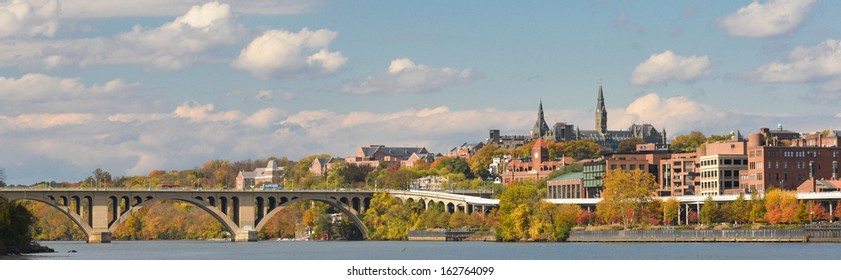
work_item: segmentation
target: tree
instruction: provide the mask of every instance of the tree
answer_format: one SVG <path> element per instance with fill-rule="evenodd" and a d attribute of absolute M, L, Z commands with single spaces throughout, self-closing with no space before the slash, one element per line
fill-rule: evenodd
<path fill-rule="evenodd" d="M 31 228 L 34 222 L 34 218 L 30 212 L 23 206 L 18 203 L 10 201 L 0 196 L 0 255 L 24 251 L 25 247 L 29 246 L 32 239 Z"/>
<path fill-rule="evenodd" d="M 663 205 L 663 224 L 671 224 L 678 219 L 680 204 L 674 197 L 670 197 Z"/>
<path fill-rule="evenodd" d="M 0 187 L 4 187 L 6 186 L 5 179 L 5 170 L 2 168 L 0 168 Z"/>
<path fill-rule="evenodd" d="M 826 221 L 831 219 L 830 215 L 829 214 L 820 203 L 813 203 L 810 209 L 809 221 L 811 222 L 816 221 Z"/>
<path fill-rule="evenodd" d="M 453 157 L 444 157 L 444 158 L 437 160 L 432 164 L 432 168 L 440 169 L 444 169 L 448 170 L 448 173 L 459 173 L 464 174 L 465 178 L 472 179 L 473 177 L 469 164 L 463 158 Z"/>
<path fill-rule="evenodd" d="M 696 149 L 698 147 L 706 141 L 704 134 L 698 131 L 694 131 L 687 135 L 680 135 L 674 138 L 671 143 L 671 150 L 677 152 L 694 152 Z"/>
<path fill-rule="evenodd" d="M 602 200 L 597 205 L 597 212 L 602 219 L 606 222 L 610 222 L 612 217 L 617 217 L 621 220 L 624 229 L 629 229 L 631 224 L 639 210 L 650 201 L 653 192 L 656 187 L 656 180 L 652 174 L 639 170 L 630 171 L 616 170 L 607 173 L 604 179 L 604 188 L 602 192 Z"/>
<path fill-rule="evenodd" d="M 700 210 L 700 219 L 701 223 L 708 225 L 712 225 L 714 223 L 718 220 L 718 207 L 717 203 L 713 200 L 711 196 L 708 196 L 705 200 L 703 205 Z"/>
<path fill-rule="evenodd" d="M 601 155 L 603 149 L 595 141 L 589 140 L 573 140 L 567 142 L 565 152 L 566 155 L 571 156 L 576 160 L 587 159 L 591 159 L 596 158 Z"/>
<path fill-rule="evenodd" d="M 509 153 L 509 151 L 503 148 L 498 147 L 492 144 L 489 144 L 480 149 L 477 153 L 470 157 L 468 161 L 471 171 L 476 177 L 481 178 L 486 178 L 490 175 L 488 171 L 489 166 L 492 162 L 493 158 L 501 156 Z"/>
<path fill-rule="evenodd" d="M 738 198 L 729 204 L 729 219 L 734 222 L 741 223 L 745 223 L 750 221 L 750 217 L 751 207 L 750 203 L 745 200 L 744 194 L 740 194 Z"/>
<path fill-rule="evenodd" d="M 513 184 L 503 191 L 499 198 L 500 199 L 498 212 L 499 218 L 499 223 L 495 230 L 495 236 L 498 241 L 516 241 L 529 238 L 528 233 L 530 218 L 534 210 L 534 205 L 538 200 L 539 195 L 536 188 L 533 184 L 529 185 L 521 184 Z"/>
<path fill-rule="evenodd" d="M 778 189 L 774 189 L 765 194 L 765 203 L 767 211 L 766 216 L 767 221 L 772 224 L 797 222 L 802 216 L 798 210 L 799 206 L 797 201 L 796 194 L 792 191 L 785 191 Z M 808 216 L 804 217 L 808 219 Z"/>
<path fill-rule="evenodd" d="M 765 203 L 763 198 L 759 198 L 758 194 L 755 192 L 751 194 L 751 199 L 749 203 L 750 212 L 749 213 L 749 218 L 752 223 L 756 223 L 760 221 L 765 217 L 766 213 Z"/>
<path fill-rule="evenodd" d="M 645 143 L 641 138 L 633 137 L 632 138 L 628 138 L 623 140 L 619 142 L 616 152 L 619 153 L 624 153 L 635 152 L 636 150 L 636 145 Z"/>
<path fill-rule="evenodd" d="M 546 144 L 549 154 L 549 158 L 550 160 L 554 160 L 563 156 L 565 156 L 566 144 L 565 142 L 560 142 L 548 141 Z"/>

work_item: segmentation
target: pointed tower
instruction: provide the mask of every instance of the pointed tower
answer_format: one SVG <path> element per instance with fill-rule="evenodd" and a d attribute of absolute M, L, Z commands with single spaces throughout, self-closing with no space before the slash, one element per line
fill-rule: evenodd
<path fill-rule="evenodd" d="M 545 142 L 544 143 L 543 138 L 538 138 L 535 142 L 531 150 L 533 170 L 540 170 L 542 163 L 548 161 L 548 149 Z"/>
<path fill-rule="evenodd" d="M 605 107 L 602 86 L 600 81 L 598 92 L 598 97 L 595 114 L 595 127 L 596 131 L 603 135 L 607 133 L 607 113 Z"/>
<path fill-rule="evenodd" d="M 544 113 L 542 103 L 542 99 L 539 106 L 538 117 L 531 133 L 531 137 L 534 139 L 542 137 L 546 135 L 549 130 L 549 128 L 544 118 Z"/>
<path fill-rule="evenodd" d="M 665 128 L 663 128 L 662 131 L 662 143 L 665 147 L 668 144 L 667 139 L 668 139 L 667 136 Z"/>

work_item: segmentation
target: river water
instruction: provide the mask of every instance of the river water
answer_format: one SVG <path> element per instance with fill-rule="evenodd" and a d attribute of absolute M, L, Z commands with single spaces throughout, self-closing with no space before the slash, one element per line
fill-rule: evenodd
<path fill-rule="evenodd" d="M 223 241 L 116 241 L 109 244 L 87 244 L 83 242 L 67 242 L 54 241 L 40 243 L 56 250 L 56 253 L 31 254 L 26 258 L 47 260 L 356 260 L 655 260 L 841 260 L 841 244 L 835 243 L 508 243 L 486 242 L 419 242 L 397 241 L 266 241 L 242 243 Z"/>

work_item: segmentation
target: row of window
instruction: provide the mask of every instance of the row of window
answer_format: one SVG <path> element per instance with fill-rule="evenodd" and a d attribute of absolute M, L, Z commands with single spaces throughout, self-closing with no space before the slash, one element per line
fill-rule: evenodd
<path fill-rule="evenodd" d="M 722 165 L 742 165 L 747 164 L 747 160 L 745 159 L 722 159 L 721 162 Z M 707 166 L 712 166 L 719 165 L 719 160 L 717 159 L 712 159 L 710 160 L 702 160 L 700 163 L 702 167 Z"/>
<path fill-rule="evenodd" d="M 622 170 L 635 170 L 637 169 L 645 171 L 645 164 L 640 164 L 636 165 L 632 164 L 628 165 L 624 164 L 620 164 L 619 167 Z M 617 168 L 617 164 L 611 164 L 611 170 L 616 170 Z"/>

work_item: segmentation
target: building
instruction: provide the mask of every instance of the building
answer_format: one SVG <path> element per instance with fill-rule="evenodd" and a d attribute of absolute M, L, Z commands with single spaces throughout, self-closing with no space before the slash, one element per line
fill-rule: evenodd
<path fill-rule="evenodd" d="M 523 146 L 531 142 L 532 138 L 526 135 L 500 135 L 500 130 L 494 129 L 489 130 L 489 137 L 486 141 L 486 145 L 493 145 L 509 150 L 513 150 Z"/>
<path fill-rule="evenodd" d="M 839 143 L 841 131 L 829 130 L 825 132 L 815 132 L 806 134 L 802 134 L 802 138 L 793 140 L 791 144 L 793 146 L 802 146 L 825 147 L 839 147 Z"/>
<path fill-rule="evenodd" d="M 591 160 L 583 161 L 582 184 L 585 198 L 599 198 L 604 187 L 603 179 L 606 173 L 606 168 L 604 159 L 600 159 L 598 160 Z"/>
<path fill-rule="evenodd" d="M 333 168 L 338 162 L 345 161 L 341 158 L 330 157 L 332 158 L 318 158 L 314 159 L 310 166 L 309 170 L 311 174 L 322 176 L 326 176 L 329 170 Z"/>
<path fill-rule="evenodd" d="M 538 180 L 546 178 L 552 171 L 562 168 L 568 163 L 573 163 L 571 158 L 565 157 L 560 160 L 554 161 L 549 161 L 549 154 L 547 146 L 542 138 L 538 138 L 532 148 L 530 157 L 522 158 L 516 158 L 505 164 L 503 171 L 501 175 L 502 183 L 507 185 L 513 182 L 522 182 L 529 179 Z"/>
<path fill-rule="evenodd" d="M 595 117 L 595 130 L 581 130 L 573 125 L 561 121 L 550 126 L 545 120 L 542 100 L 540 101 L 536 121 L 529 135 L 515 135 L 501 136 L 499 130 L 491 129 L 486 144 L 491 144 L 511 150 L 518 148 L 536 139 L 541 138 L 548 141 L 560 142 L 574 140 L 591 140 L 596 142 L 608 151 L 615 151 L 621 141 L 630 138 L 641 138 L 643 142 L 663 145 L 667 144 L 665 130 L 659 131 L 650 124 L 633 124 L 626 130 L 611 131 L 607 129 L 607 112 L 605 106 L 602 85 L 599 85 Z"/>
<path fill-rule="evenodd" d="M 344 159 L 348 164 L 367 165 L 375 169 L 379 167 L 381 163 L 387 166 L 406 166 L 411 167 L 414 163 L 413 159 L 429 159 L 430 153 L 423 147 L 387 147 L 383 145 L 372 145 L 365 147 L 360 147 L 355 155 Z M 432 156 L 434 161 L 434 154 Z"/>
<path fill-rule="evenodd" d="M 783 133 L 775 136 L 762 129 L 760 133 L 750 134 L 747 144 L 747 151 L 748 167 L 740 181 L 740 185 L 749 192 L 755 192 L 763 193 L 767 187 L 773 186 L 788 190 L 793 190 L 799 187 L 806 180 L 811 178 L 809 164 L 814 164 L 814 170 L 812 175 L 819 180 L 830 178 L 838 178 L 838 163 L 841 159 L 841 147 L 801 146 L 778 146 L 774 144 L 781 144 L 783 140 L 796 140 L 788 138 L 780 140 L 780 135 L 790 135 L 790 133 Z M 779 138 L 766 139 L 766 135 Z"/>
<path fill-rule="evenodd" d="M 696 163 L 698 156 L 696 152 L 690 152 L 688 153 L 672 153 L 669 158 L 660 161 L 660 175 L 658 179 L 660 186 L 656 193 L 660 196 L 671 196 L 696 195 L 696 187 L 699 182 L 699 167 Z"/>
<path fill-rule="evenodd" d="M 247 188 L 253 187 L 262 183 L 279 183 L 281 178 L 284 174 L 286 168 L 277 166 L 275 160 L 269 160 L 266 168 L 256 168 L 253 172 L 240 171 L 236 178 L 236 189 L 241 190 Z"/>
<path fill-rule="evenodd" d="M 483 148 L 485 144 L 483 142 L 473 143 L 466 143 L 466 142 L 461 145 L 453 148 L 444 156 L 449 157 L 455 157 L 462 158 L 466 160 L 469 160 L 471 156 Z"/>
<path fill-rule="evenodd" d="M 436 191 L 438 190 L 449 189 L 449 180 L 447 177 L 435 175 L 430 175 L 432 176 L 427 176 L 412 180 L 412 189 L 421 190 L 431 190 Z"/>
<path fill-rule="evenodd" d="M 583 172 L 576 172 L 572 173 L 568 173 L 557 177 L 547 181 L 547 198 L 552 199 L 584 198 L 585 194 L 583 186 Z"/>
<path fill-rule="evenodd" d="M 714 155 L 704 156 L 700 157 L 700 182 L 698 194 L 705 196 L 719 195 L 724 194 L 738 194 L 746 192 L 740 185 L 740 172 L 747 169 L 747 156 L 744 155 L 716 154 Z"/>
<path fill-rule="evenodd" d="M 607 128 L 608 115 L 605 106 L 602 85 L 599 85 L 597 102 L 595 112 L 595 130 L 575 130 L 575 139 L 584 140 L 591 140 L 596 142 L 608 151 L 615 151 L 622 140 L 633 138 L 637 138 L 642 139 L 644 143 L 650 143 L 666 145 L 667 141 L 665 129 L 659 132 L 650 124 L 633 124 L 626 130 L 620 130 L 612 131 Z"/>
<path fill-rule="evenodd" d="M 703 195 L 710 195 L 733 194 L 747 193 L 747 189 L 741 185 L 741 174 L 748 168 L 747 155 L 747 143 L 742 137 L 740 131 L 732 133 L 731 140 L 713 143 L 707 143 L 696 149 L 698 156 L 698 160 L 695 165 L 700 166 L 699 171 L 698 194 Z"/>

